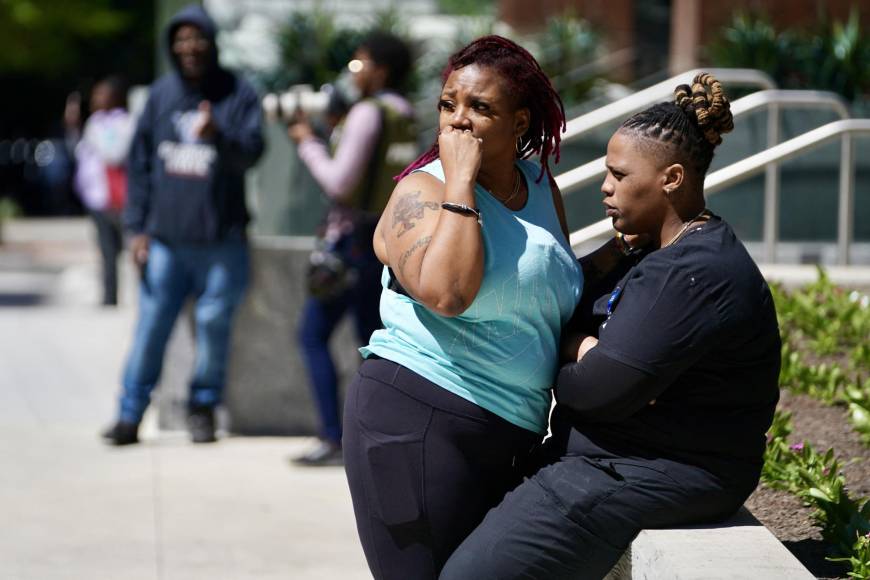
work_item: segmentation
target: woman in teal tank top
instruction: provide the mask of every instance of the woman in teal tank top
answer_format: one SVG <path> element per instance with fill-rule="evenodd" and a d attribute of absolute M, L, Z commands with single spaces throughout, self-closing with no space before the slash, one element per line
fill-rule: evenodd
<path fill-rule="evenodd" d="M 365 359 L 348 393 L 345 409 L 343 451 L 359 533 L 374 578 L 434 579 L 454 549 L 519 479 L 518 465 L 546 431 L 553 379 L 557 370 L 561 328 L 569 320 L 580 298 L 583 276 L 569 244 L 561 197 L 549 169 L 550 154 L 558 156 L 559 134 L 565 125 L 561 100 L 532 56 L 512 41 L 492 36 L 479 39 L 450 58 L 438 104 L 440 130 L 436 145 L 403 173 L 379 222 L 374 238 L 375 251 L 384 265 L 381 315 L 384 325 L 361 351 Z M 540 155 L 540 164 L 524 159 L 532 155 Z"/>

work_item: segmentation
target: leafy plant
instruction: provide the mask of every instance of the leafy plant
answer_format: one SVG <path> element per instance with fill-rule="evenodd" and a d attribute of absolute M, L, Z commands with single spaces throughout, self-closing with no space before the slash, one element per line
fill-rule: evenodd
<path fill-rule="evenodd" d="M 771 285 L 783 340 L 780 386 L 794 392 L 808 394 L 828 404 L 846 406 L 851 425 L 865 444 L 870 445 L 870 378 L 866 378 L 870 367 L 870 349 L 866 343 L 870 332 L 870 298 L 857 291 L 848 292 L 832 283 L 824 271 L 819 269 L 817 281 L 791 293 L 776 284 Z M 791 415 L 777 411 L 769 431 L 762 480 L 766 485 L 793 493 L 814 509 L 812 517 L 835 556 L 831 560 L 846 563 L 851 569 L 849 577 L 870 579 L 870 503 L 866 498 L 852 498 L 848 493 L 833 448 L 820 455 L 807 443 L 789 443 Z"/>
<path fill-rule="evenodd" d="M 590 69 L 590 63 L 599 56 L 601 43 L 600 36 L 585 19 L 578 18 L 569 12 L 560 16 L 549 19 L 547 27 L 537 40 L 541 48 L 538 57 L 542 67 L 552 79 L 555 87 L 566 102 L 577 102 L 582 100 L 596 83 L 600 75 L 595 71 Z"/>
<path fill-rule="evenodd" d="M 793 65 L 793 50 L 796 40 L 792 33 L 779 33 L 765 15 L 742 12 L 738 12 L 731 21 L 721 32 L 721 36 L 708 49 L 716 66 L 754 68 L 766 72 L 778 80 L 787 77 Z"/>
<path fill-rule="evenodd" d="M 280 29 L 278 36 L 282 65 L 263 83 L 273 90 L 280 90 L 296 84 L 308 84 L 317 87 L 335 80 L 353 56 L 354 52 L 366 35 L 375 30 L 389 31 L 399 36 L 407 36 L 401 15 L 397 8 L 389 7 L 373 14 L 366 28 L 345 28 L 336 26 L 334 15 L 330 12 L 320 9 L 309 12 L 294 12 Z"/>
<path fill-rule="evenodd" d="M 867 355 L 866 337 L 870 335 L 870 311 L 866 301 L 856 292 L 849 293 L 833 284 L 823 269 L 819 268 L 817 281 L 796 292 L 788 293 L 779 288 L 775 288 L 774 297 L 781 326 L 787 335 L 797 341 L 807 337 L 813 350 L 821 355 L 845 352 L 850 349 L 860 349 L 855 355 L 860 359 Z"/>
<path fill-rule="evenodd" d="M 779 319 L 783 343 L 780 385 L 790 391 L 809 395 L 831 405 L 841 405 L 847 407 L 850 422 L 865 444 L 870 446 L 870 351 L 866 337 L 870 335 L 870 297 L 856 291 L 848 292 L 834 285 L 823 270 L 819 270 L 818 280 L 797 291 L 788 292 L 776 285 L 771 285 Z M 817 360 L 816 364 L 807 364 L 808 359 Z"/>
<path fill-rule="evenodd" d="M 129 34 L 134 24 L 135 15 L 118 8 L 108 0 L 5 0 L 0 5 L 0 71 L 6 73 L 38 70 L 43 75 L 61 74 L 68 67 L 74 67 L 80 63 L 77 49 L 87 42 L 106 40 L 119 41 L 124 33 Z"/>
<path fill-rule="evenodd" d="M 851 550 L 852 555 L 848 557 L 834 558 L 828 558 L 832 561 L 848 562 L 852 569 L 849 573 L 849 577 L 864 580 L 870 578 L 870 531 L 863 535 L 856 533 L 856 538 Z"/>
<path fill-rule="evenodd" d="M 360 39 L 360 32 L 343 29 L 336 29 L 333 17 L 324 11 L 316 11 L 309 13 L 298 12 L 293 14 L 279 32 L 279 42 L 282 64 L 280 77 L 273 82 L 286 86 L 305 83 L 319 86 L 334 79 L 343 65 L 347 63 Z"/>
<path fill-rule="evenodd" d="M 870 379 L 868 377 L 860 387 L 857 385 L 849 385 L 844 389 L 844 394 L 849 410 L 849 418 L 853 428 L 859 433 L 864 444 L 870 446 Z"/>
<path fill-rule="evenodd" d="M 490 14 L 495 11 L 495 4 L 494 0 L 438 0 L 438 4 L 441 12 L 449 14 L 466 15 L 479 15 Z"/>
<path fill-rule="evenodd" d="M 853 7 L 847 22 L 831 21 L 822 15 L 821 24 L 810 30 L 777 30 L 765 15 L 741 12 L 735 15 L 731 22 L 723 28 L 717 40 L 707 48 L 714 66 L 723 66 L 756 68 L 768 72 L 782 88 L 808 88 L 834 91 L 851 100 L 859 99 L 870 90 L 870 36 L 862 28 L 859 11 Z"/>
<path fill-rule="evenodd" d="M 797 393 L 807 394 L 828 404 L 834 404 L 841 400 L 842 393 L 848 384 L 848 379 L 839 366 L 822 363 L 815 365 L 807 365 L 802 362 L 800 353 L 785 343 L 782 350 L 782 365 L 780 373 L 780 386 Z"/>
<path fill-rule="evenodd" d="M 849 575 L 855 578 L 868 578 L 867 572 L 870 568 L 870 550 L 863 538 L 870 538 L 870 502 L 865 498 L 852 498 L 846 490 L 845 481 L 833 449 L 829 449 L 823 454 L 819 454 L 806 442 L 789 444 L 788 437 L 791 432 L 790 415 L 777 412 L 769 433 L 762 476 L 762 481 L 768 486 L 795 494 L 806 504 L 814 508 L 812 518 L 821 531 L 824 540 L 830 545 L 835 556 L 832 560 L 847 562 L 851 568 Z"/>
<path fill-rule="evenodd" d="M 797 46 L 796 60 L 800 74 L 808 85 L 816 88 L 833 90 L 852 100 L 870 88 L 870 47 L 866 32 L 861 29 L 860 14 L 854 6 L 846 23 L 836 22 L 822 27 L 814 34 L 807 35 L 804 41 Z"/>

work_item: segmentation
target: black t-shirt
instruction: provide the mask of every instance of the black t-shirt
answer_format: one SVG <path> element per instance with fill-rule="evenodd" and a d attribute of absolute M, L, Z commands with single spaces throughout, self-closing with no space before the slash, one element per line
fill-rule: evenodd
<path fill-rule="evenodd" d="M 598 454 L 670 458 L 706 468 L 723 477 L 745 481 L 758 477 L 765 446 L 765 435 L 779 397 L 778 384 L 781 344 L 773 301 L 764 278 L 728 224 L 716 217 L 686 233 L 677 243 L 648 254 L 618 282 L 617 287 L 594 302 L 594 314 L 607 317 L 598 327 L 599 344 L 580 362 L 563 366 L 555 386 L 559 406 L 553 420 L 554 441 L 573 453 L 594 456 Z"/>

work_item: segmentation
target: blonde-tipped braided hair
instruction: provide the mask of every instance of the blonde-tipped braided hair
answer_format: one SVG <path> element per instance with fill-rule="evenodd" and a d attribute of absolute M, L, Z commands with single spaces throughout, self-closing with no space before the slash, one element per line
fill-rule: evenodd
<path fill-rule="evenodd" d="M 708 73 L 701 73 L 694 78 L 692 85 L 679 85 L 674 92 L 675 104 L 690 115 L 694 114 L 695 118 L 707 141 L 715 146 L 722 142 L 721 134 L 729 132 L 733 129 L 733 118 L 730 112 L 730 104 L 725 96 L 720 82 Z"/>
<path fill-rule="evenodd" d="M 687 158 L 701 175 L 705 174 L 712 160 L 715 147 L 722 142 L 722 134 L 729 132 L 733 129 L 733 119 L 730 109 L 730 105 L 719 81 L 707 73 L 701 73 L 694 77 L 691 85 L 680 85 L 675 90 L 673 103 L 660 103 L 632 116 L 621 125 L 620 130 L 662 142 L 671 145 Z"/>

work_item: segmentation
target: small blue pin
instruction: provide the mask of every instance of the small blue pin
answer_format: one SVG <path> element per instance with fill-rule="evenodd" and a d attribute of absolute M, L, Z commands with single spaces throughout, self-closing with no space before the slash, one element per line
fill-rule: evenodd
<path fill-rule="evenodd" d="M 622 290 L 618 285 L 613 291 L 610 296 L 607 303 L 606 312 L 608 319 L 611 317 L 616 302 L 617 302 Z"/>

